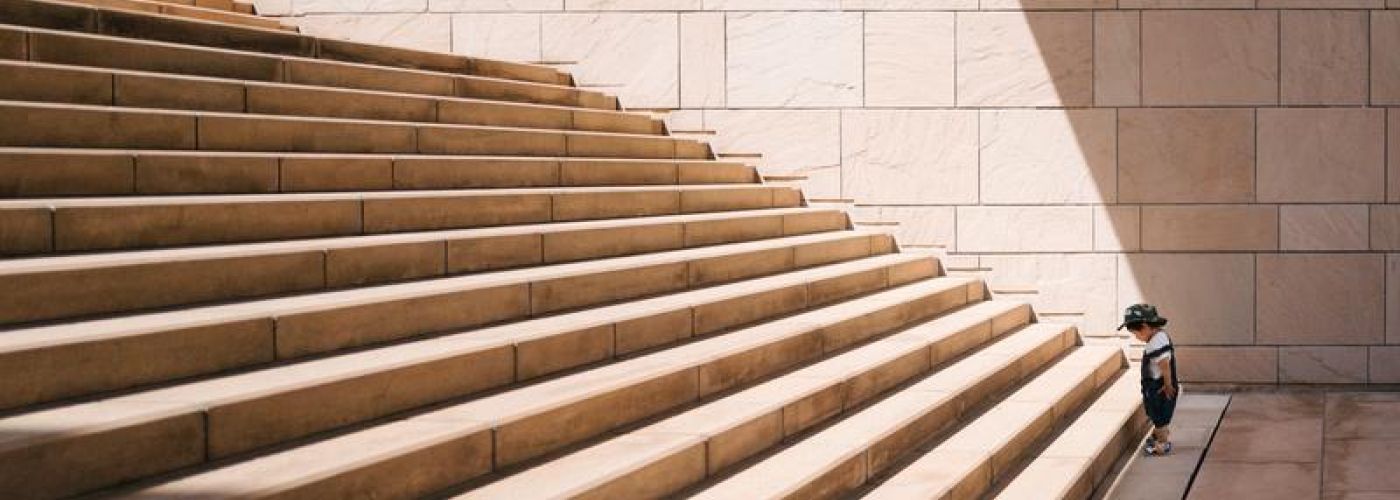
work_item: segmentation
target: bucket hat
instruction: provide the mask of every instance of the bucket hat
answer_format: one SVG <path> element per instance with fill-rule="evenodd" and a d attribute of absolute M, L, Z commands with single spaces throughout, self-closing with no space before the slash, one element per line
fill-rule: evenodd
<path fill-rule="evenodd" d="M 1128 325 L 1132 323 L 1144 323 L 1156 327 L 1161 327 L 1166 325 L 1168 320 L 1159 315 L 1155 306 L 1148 304 L 1134 304 L 1125 309 L 1123 321 L 1116 329 L 1121 330 Z"/>

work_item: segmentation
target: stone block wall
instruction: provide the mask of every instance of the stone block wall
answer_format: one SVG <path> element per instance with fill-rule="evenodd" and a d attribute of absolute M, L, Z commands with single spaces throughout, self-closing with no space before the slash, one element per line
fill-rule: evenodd
<path fill-rule="evenodd" d="M 675 130 L 715 130 L 710 138 L 721 152 L 761 153 L 764 173 L 804 176 L 809 198 L 854 200 L 857 220 L 895 222 L 903 243 L 948 251 L 948 265 L 984 272 L 992 287 L 1033 301 L 1048 320 L 1075 321 L 1088 335 L 1110 333 L 1123 306 L 1140 301 L 1156 302 L 1172 320 L 1186 378 L 1199 381 L 1277 383 L 1400 383 L 1400 252 L 1400 212 L 1400 0 L 258 0 L 261 13 L 288 16 L 310 33 L 524 61 L 570 62 L 581 83 L 606 87 L 631 108 L 665 109 Z"/>

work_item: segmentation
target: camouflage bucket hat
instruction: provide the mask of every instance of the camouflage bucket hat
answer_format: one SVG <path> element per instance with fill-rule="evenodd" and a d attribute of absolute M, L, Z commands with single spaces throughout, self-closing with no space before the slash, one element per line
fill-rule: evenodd
<path fill-rule="evenodd" d="M 1148 304 L 1135 304 L 1125 309 L 1123 322 L 1116 328 L 1120 330 L 1132 323 L 1143 323 L 1157 327 L 1165 326 L 1167 323 L 1167 319 L 1159 316 L 1155 306 Z"/>

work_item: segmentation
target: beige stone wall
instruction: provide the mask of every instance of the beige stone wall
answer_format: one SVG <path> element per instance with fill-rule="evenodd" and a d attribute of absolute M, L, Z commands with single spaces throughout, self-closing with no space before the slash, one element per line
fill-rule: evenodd
<path fill-rule="evenodd" d="M 667 108 L 673 129 L 718 131 L 711 139 L 722 153 L 763 153 L 762 166 L 768 174 L 802 174 L 809 198 L 854 200 L 858 220 L 894 221 L 905 245 L 947 250 L 949 266 L 984 269 L 991 286 L 1033 300 L 1046 319 L 1076 321 L 1088 335 L 1109 332 L 1123 306 L 1142 300 L 1158 303 L 1171 318 L 1188 379 L 1231 382 L 1400 383 L 1400 253 L 1400 216 L 1400 78 L 1400 0 L 263 0 L 262 12 L 292 16 L 311 33 L 520 60 L 579 62 L 571 68 L 584 84 L 608 85 L 631 108 Z"/>

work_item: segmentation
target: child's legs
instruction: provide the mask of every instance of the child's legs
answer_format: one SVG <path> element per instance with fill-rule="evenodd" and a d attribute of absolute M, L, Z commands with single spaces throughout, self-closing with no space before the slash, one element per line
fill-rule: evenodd
<path fill-rule="evenodd" d="M 1152 436 L 1155 441 L 1161 443 L 1170 442 L 1170 427 L 1176 403 L 1175 398 L 1168 398 L 1160 392 L 1161 382 L 1144 386 L 1144 410 L 1154 426 Z"/>

